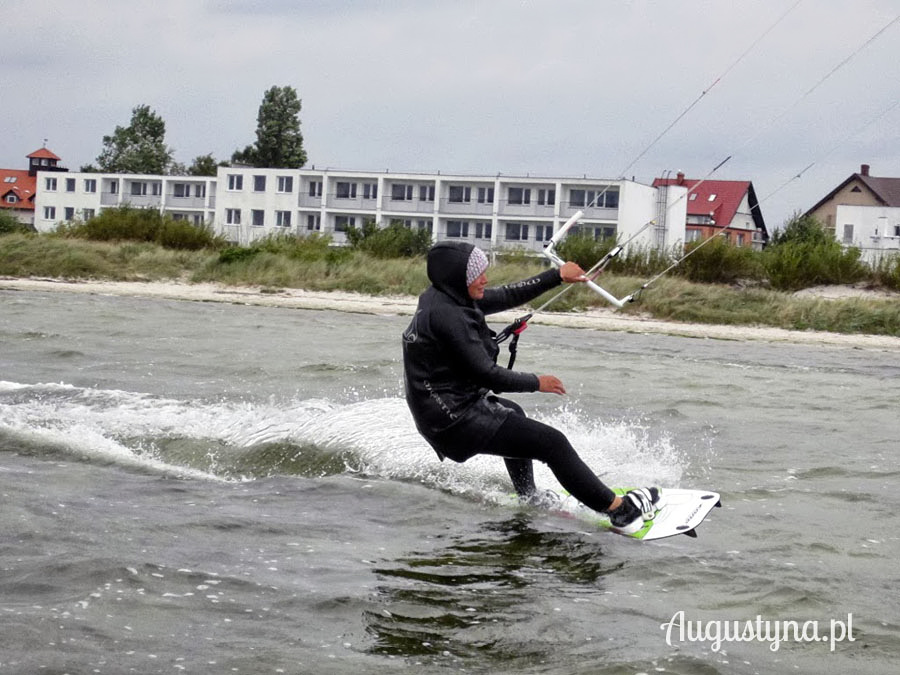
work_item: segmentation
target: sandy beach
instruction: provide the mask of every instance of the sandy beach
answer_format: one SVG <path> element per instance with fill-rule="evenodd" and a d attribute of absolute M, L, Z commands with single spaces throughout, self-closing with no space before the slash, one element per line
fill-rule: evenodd
<path fill-rule="evenodd" d="M 372 296 L 342 292 L 314 292 L 297 289 L 270 289 L 176 282 L 65 281 L 45 278 L 16 278 L 0 277 L 0 290 L 50 292 L 139 297 L 198 302 L 217 302 L 311 310 L 329 310 L 370 314 L 411 315 L 416 308 L 416 298 L 412 296 Z M 887 336 L 785 330 L 772 327 L 695 324 L 657 320 L 647 317 L 623 314 L 613 309 L 599 308 L 577 313 L 542 313 L 532 318 L 532 323 L 577 328 L 638 333 L 654 333 L 706 339 L 779 342 L 824 345 L 887 351 L 900 351 L 900 338 Z M 807 293 L 818 293 L 830 297 L 842 297 L 862 293 L 856 289 L 831 287 L 818 291 L 808 288 Z M 492 316 L 492 322 L 501 323 L 513 320 L 520 313 L 506 313 Z"/>

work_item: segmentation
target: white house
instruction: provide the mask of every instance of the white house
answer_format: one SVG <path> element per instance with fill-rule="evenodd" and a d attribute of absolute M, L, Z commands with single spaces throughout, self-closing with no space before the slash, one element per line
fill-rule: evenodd
<path fill-rule="evenodd" d="M 684 242 L 686 211 L 683 186 L 666 186 L 658 188 L 626 180 L 505 176 L 479 176 L 300 169 L 263 169 L 244 167 L 220 167 L 216 178 L 208 177 L 86 173 L 38 174 L 35 225 L 38 231 L 51 231 L 61 222 L 92 217 L 106 207 L 125 205 L 151 208 L 197 223 L 207 223 L 229 239 L 242 245 L 277 232 L 301 235 L 317 232 L 330 235 L 335 243 L 344 243 L 348 226 L 360 227 L 369 219 L 383 227 L 395 221 L 431 232 L 435 241 L 448 239 L 473 242 L 486 250 L 517 249 L 540 251 L 556 230 L 577 211 L 584 211 L 578 228 L 591 230 L 595 237 L 618 236 L 621 241 L 640 231 L 633 244 L 651 248 L 669 248 Z"/>
<path fill-rule="evenodd" d="M 863 259 L 870 264 L 877 263 L 881 258 L 900 254 L 900 207 L 850 205 L 838 204 L 835 209 L 834 222 L 836 235 L 845 247 L 857 247 L 861 250 Z"/>

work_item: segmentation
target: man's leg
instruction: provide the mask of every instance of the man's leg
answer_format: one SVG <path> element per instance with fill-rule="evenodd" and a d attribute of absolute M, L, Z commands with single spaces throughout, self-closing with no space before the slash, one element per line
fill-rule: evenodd
<path fill-rule="evenodd" d="M 533 464 L 532 459 L 504 457 L 506 468 L 518 496 L 526 500 L 533 497 L 536 492 L 536 486 L 534 480 Z M 493 397 L 496 402 L 513 411 L 511 417 L 520 417 L 526 419 L 527 417 L 523 409 L 516 402 L 500 397 Z"/>
<path fill-rule="evenodd" d="M 498 455 L 508 460 L 521 461 L 537 460 L 546 463 L 565 490 L 585 505 L 599 512 L 605 512 L 618 501 L 615 494 L 606 486 L 580 458 L 563 433 L 552 427 L 520 415 L 513 414 L 509 416 L 497 432 L 485 454 Z"/>

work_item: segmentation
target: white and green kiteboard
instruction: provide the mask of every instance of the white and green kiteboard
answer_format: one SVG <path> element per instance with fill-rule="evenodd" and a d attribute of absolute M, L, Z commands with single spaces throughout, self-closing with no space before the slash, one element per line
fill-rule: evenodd
<path fill-rule="evenodd" d="M 550 511 L 560 513 L 628 537 L 645 541 L 655 540 L 682 534 L 697 537 L 695 530 L 709 514 L 714 507 L 721 506 L 719 493 L 703 490 L 672 488 L 661 488 L 659 507 L 652 518 L 646 521 L 640 530 L 631 534 L 626 534 L 614 528 L 607 517 L 581 504 L 572 496 L 560 491 L 554 491 L 560 500 L 560 504 L 550 507 Z M 623 495 L 632 488 L 612 488 L 616 494 Z"/>

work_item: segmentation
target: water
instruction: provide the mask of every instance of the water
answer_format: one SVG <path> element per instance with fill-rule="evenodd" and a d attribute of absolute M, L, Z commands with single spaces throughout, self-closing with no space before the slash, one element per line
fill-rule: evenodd
<path fill-rule="evenodd" d="M 722 493 L 723 503 L 700 528 L 698 540 L 680 537 L 644 544 L 590 529 L 578 520 L 500 504 L 510 490 L 500 459 L 478 458 L 463 465 L 441 463 L 415 432 L 400 394 L 399 336 L 408 318 L 214 304 L 28 292 L 0 293 L 0 673 L 783 673 L 894 673 L 900 650 L 898 445 L 900 378 L 897 352 L 680 338 L 532 326 L 522 337 L 518 368 L 560 375 L 570 391 L 564 398 L 533 394 L 515 396 L 531 414 L 562 428 L 607 482 L 709 487 Z M 717 639 L 737 621 L 741 630 L 758 619 L 775 635 L 777 621 L 797 622 L 787 640 Z M 539 466 L 538 484 L 554 486 L 552 475 Z"/>

